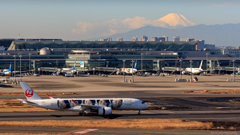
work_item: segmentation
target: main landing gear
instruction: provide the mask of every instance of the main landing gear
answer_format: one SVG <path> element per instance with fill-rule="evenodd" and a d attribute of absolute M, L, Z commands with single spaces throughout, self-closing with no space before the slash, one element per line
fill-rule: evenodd
<path fill-rule="evenodd" d="M 79 115 L 82 116 L 86 116 L 91 115 L 89 113 L 85 112 L 79 112 Z"/>

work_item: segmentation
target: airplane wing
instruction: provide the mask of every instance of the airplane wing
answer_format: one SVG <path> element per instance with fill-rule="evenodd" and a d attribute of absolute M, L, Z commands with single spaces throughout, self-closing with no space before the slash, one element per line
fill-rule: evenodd
<path fill-rule="evenodd" d="M 29 101 L 21 99 L 17 99 L 19 98 L 16 99 L 26 103 L 31 104 L 36 104 L 36 103 Z"/>
<path fill-rule="evenodd" d="M 94 109 L 99 108 L 102 106 L 92 105 L 79 105 L 86 108 L 96 108 Z"/>
<path fill-rule="evenodd" d="M 12 80 L 15 79 L 15 78 L 2 78 L 0 79 L 0 82 L 1 80 Z M 16 78 L 16 79 L 18 79 Z"/>
<path fill-rule="evenodd" d="M 0 80 L 14 80 L 15 78 L 1 78 Z M 20 79 L 20 77 L 16 77 L 16 80 L 19 79 Z M 28 77 L 22 77 L 22 79 L 26 78 Z"/>

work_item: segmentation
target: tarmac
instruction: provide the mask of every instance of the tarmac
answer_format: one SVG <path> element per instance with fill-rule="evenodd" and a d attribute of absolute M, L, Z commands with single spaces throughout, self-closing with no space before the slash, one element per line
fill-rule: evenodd
<path fill-rule="evenodd" d="M 38 112 L 16 113 L 0 113 L 0 121 L 53 120 L 92 120 L 115 119 L 129 120 L 138 119 L 158 118 L 161 119 L 180 119 L 188 121 L 196 121 L 229 122 L 238 123 L 240 120 L 240 102 L 232 102 L 240 100 L 240 94 L 207 94 L 183 93 L 186 91 L 220 90 L 225 90 L 240 89 L 240 77 L 236 76 L 236 82 L 226 82 L 227 78 L 232 78 L 232 76 L 228 75 L 197 76 L 199 81 L 195 83 L 185 82 L 174 82 L 174 80 L 181 77 L 172 75 L 163 77 L 159 76 L 150 76 L 144 77 L 138 76 L 134 76 L 134 83 L 123 82 L 123 76 L 111 75 L 107 77 L 81 75 L 80 77 L 71 77 L 67 78 L 62 76 L 41 76 L 37 77 L 31 76 L 23 78 L 23 81 L 28 83 L 36 92 L 52 92 L 71 93 L 75 92 L 81 95 L 70 95 L 52 96 L 55 98 L 132 98 L 138 98 L 153 106 L 147 110 L 142 110 L 141 115 L 137 115 L 138 111 L 113 111 L 113 115 L 109 116 L 99 116 L 95 115 L 89 116 L 79 116 L 77 112 L 58 112 Z M 193 134 L 223 134 L 224 131 L 188 130 L 162 130 L 118 129 L 97 129 L 88 133 L 91 134 Z M 67 128 L 60 128 L 18 127 L 0 127 L 0 132 L 11 132 L 48 133 L 69 133 L 90 131 L 85 129 Z M 6 84 L 0 82 L 0 92 L 23 92 L 20 85 Z M 21 97 L 2 96 L 0 99 L 25 98 L 20 96 Z M 227 134 L 231 133 L 234 134 L 240 133 L 235 131 L 226 131 Z M 183 75 L 183 79 L 190 79 L 192 76 Z M 167 107 L 167 109 L 162 110 L 157 107 Z M 126 76 L 125 79 L 132 79 L 132 76 Z M 46 96 L 42 96 L 42 98 L 49 98 Z"/>
<path fill-rule="evenodd" d="M 172 134 L 179 135 L 186 134 L 190 135 L 217 134 L 239 134 L 240 132 L 238 131 L 226 131 L 206 130 L 182 130 L 178 129 L 171 130 L 167 130 L 147 129 L 113 129 L 95 128 L 87 129 L 67 128 L 50 128 L 40 127 L 42 128 L 36 127 L 30 127 L 32 128 L 26 127 L 0 127 L 0 133 L 5 133 L 11 131 L 11 133 L 26 133 L 27 130 L 27 132 L 36 133 L 54 133 L 75 134 L 86 134 L 97 135 L 101 134 L 108 135 L 121 135 L 125 134 L 134 135 L 150 135 L 148 134 L 157 135 L 168 135 Z"/>
<path fill-rule="evenodd" d="M 27 82 L 35 91 L 40 92 L 77 92 L 100 91 L 146 91 L 153 90 L 157 91 L 161 90 L 168 91 L 178 90 L 183 91 L 183 90 L 187 91 L 192 90 L 215 90 L 236 89 L 240 89 L 240 77 L 236 76 L 235 82 L 228 82 L 226 80 L 233 77 L 229 75 L 223 75 L 201 76 L 197 76 L 199 81 L 195 83 L 183 82 L 174 82 L 175 79 L 179 79 L 180 77 L 179 75 L 175 76 L 174 75 L 162 77 L 163 76 L 149 76 L 145 77 L 139 76 L 134 76 L 134 83 L 123 82 L 123 76 L 119 75 L 110 75 L 107 77 L 102 77 L 93 75 L 87 76 L 88 75 L 83 75 L 79 77 L 69 77 L 57 76 L 44 75 L 36 77 L 34 76 L 23 77 L 21 81 Z M 0 83 L 1 91 L 12 92 L 22 92 L 20 85 L 14 85 L 10 84 Z M 181 77 L 186 80 L 191 78 L 191 76 L 185 75 Z M 132 76 L 127 76 L 124 78 L 128 80 L 132 79 Z"/>
<path fill-rule="evenodd" d="M 187 121 L 192 121 L 213 122 L 239 122 L 240 120 L 240 110 L 226 110 L 204 111 L 183 111 L 155 110 L 145 110 L 141 112 L 141 115 L 138 115 L 138 111 L 113 111 L 113 114 L 108 116 L 91 115 L 89 116 L 80 116 L 79 117 L 78 112 L 29 112 L 21 113 L 23 112 L 13 113 L 0 113 L 0 121 L 25 121 L 46 120 L 94 120 L 115 119 L 125 120 L 144 119 L 179 119 Z"/>

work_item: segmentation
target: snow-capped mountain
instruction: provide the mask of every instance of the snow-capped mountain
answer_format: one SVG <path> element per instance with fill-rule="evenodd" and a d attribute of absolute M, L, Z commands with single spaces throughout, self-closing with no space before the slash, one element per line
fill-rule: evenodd
<path fill-rule="evenodd" d="M 157 20 L 167 23 L 171 28 L 179 28 L 191 26 L 197 25 L 196 24 L 188 20 L 187 18 L 180 14 L 176 13 L 171 13 Z"/>

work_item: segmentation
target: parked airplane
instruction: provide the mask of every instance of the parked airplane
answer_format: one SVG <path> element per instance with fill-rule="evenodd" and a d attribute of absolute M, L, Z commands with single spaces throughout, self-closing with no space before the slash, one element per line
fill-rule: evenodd
<path fill-rule="evenodd" d="M 182 71 L 182 74 L 187 74 L 185 73 L 190 74 L 192 74 L 190 73 L 195 74 L 199 74 L 203 71 L 202 66 L 203 60 L 202 60 L 200 65 L 199 68 L 186 68 L 185 71 Z"/>
<path fill-rule="evenodd" d="M 74 67 L 72 69 L 68 68 L 63 68 L 61 72 L 64 73 L 69 73 L 74 74 L 77 70 L 75 68 L 76 62 L 75 60 Z"/>
<path fill-rule="evenodd" d="M 26 104 L 38 107 L 50 109 L 55 110 L 66 110 L 79 112 L 79 115 L 88 115 L 92 113 L 96 113 L 99 115 L 110 115 L 112 114 L 112 110 L 139 110 L 139 111 L 138 115 L 142 109 L 146 109 L 148 107 L 142 100 L 131 98 L 78 98 L 58 99 L 60 98 L 55 99 L 48 95 L 50 99 L 41 99 L 32 89 L 28 84 L 24 82 L 20 82 L 20 84 L 27 100 L 19 99 L 18 100 L 22 101 L 23 104 Z"/>
<path fill-rule="evenodd" d="M 10 65 L 9 69 L 2 72 L 4 76 L 5 75 L 12 75 L 11 66 L 11 62 Z"/>
<path fill-rule="evenodd" d="M 136 60 L 134 68 L 121 68 L 121 72 L 124 73 L 125 71 L 126 74 L 130 74 L 138 72 L 137 71 L 137 67 L 136 69 L 137 65 L 137 60 Z"/>

